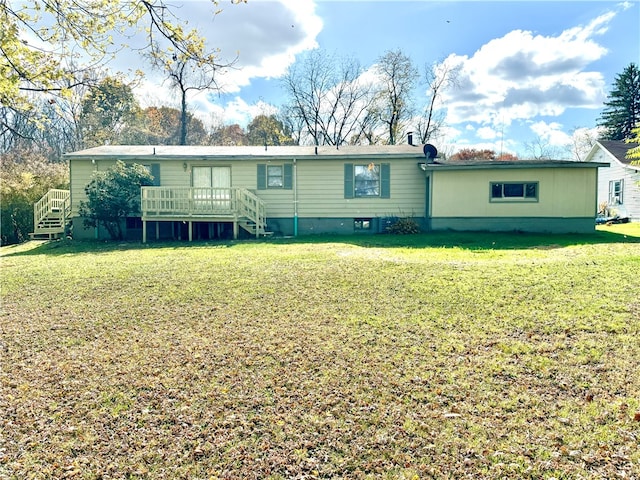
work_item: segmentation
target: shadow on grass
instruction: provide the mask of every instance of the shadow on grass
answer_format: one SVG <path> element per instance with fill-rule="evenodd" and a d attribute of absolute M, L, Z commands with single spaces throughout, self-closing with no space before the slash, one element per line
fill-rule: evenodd
<path fill-rule="evenodd" d="M 560 248 L 575 245 L 625 243 L 640 243 L 640 224 L 628 224 L 608 227 L 600 227 L 591 234 L 544 234 L 522 233 L 472 232 L 434 232 L 412 235 L 375 234 L 371 235 L 311 235 L 307 236 L 229 241 L 163 241 L 144 244 L 137 242 L 59 240 L 55 241 L 33 241 L 18 245 L 7 246 L 0 248 L 0 257 L 36 255 L 69 255 L 87 253 L 96 254 L 120 251 L 197 247 L 202 248 L 231 248 L 242 245 L 262 245 L 319 244 L 335 243 L 380 248 L 459 248 L 471 250 L 501 250 L 530 248 L 547 249 Z"/>

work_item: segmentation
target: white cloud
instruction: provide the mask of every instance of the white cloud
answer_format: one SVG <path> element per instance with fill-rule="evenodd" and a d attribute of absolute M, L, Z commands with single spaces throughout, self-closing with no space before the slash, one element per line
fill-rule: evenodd
<path fill-rule="evenodd" d="M 497 131 L 490 127 L 485 126 L 480 128 L 479 128 L 476 133 L 477 137 L 486 140 L 491 140 L 496 138 L 500 135 Z"/>
<path fill-rule="evenodd" d="M 250 84 L 251 80 L 258 77 L 267 79 L 280 77 L 295 60 L 295 55 L 310 49 L 317 48 L 316 38 L 323 26 L 322 21 L 315 13 L 315 2 L 308 1 L 304 2 L 288 0 L 254 0 L 226 8 L 209 24 L 205 24 L 202 31 L 211 43 L 220 49 L 222 58 L 230 60 L 236 57 L 236 63 L 221 76 L 221 85 L 224 91 L 230 93 L 237 92 L 242 87 Z M 211 2 L 203 2 L 209 6 Z"/>
<path fill-rule="evenodd" d="M 539 121 L 534 123 L 530 126 L 531 130 L 539 137 L 551 146 L 556 147 L 566 147 L 572 143 L 572 136 L 562 130 L 563 126 L 557 122 L 548 123 L 544 121 Z"/>
<path fill-rule="evenodd" d="M 470 57 L 452 54 L 445 60 L 451 68 L 459 68 L 458 87 L 444 92 L 443 101 L 448 111 L 448 121 L 454 123 L 475 122 L 498 129 L 500 124 L 509 125 L 516 120 L 526 120 L 539 115 L 559 116 L 569 108 L 599 108 L 606 97 L 606 86 L 602 73 L 588 70 L 589 64 L 603 57 L 608 51 L 593 38 L 605 32 L 616 12 L 609 12 L 594 19 L 586 25 L 570 28 L 555 36 L 545 36 L 522 30 L 514 30 L 485 44 Z"/>
<path fill-rule="evenodd" d="M 218 50 L 220 63 L 232 62 L 233 66 L 218 74 L 217 83 L 223 93 L 236 93 L 256 79 L 268 79 L 280 77 L 294 61 L 297 54 L 317 47 L 316 38 L 324 26 L 316 11 L 315 1 L 283 0 L 252 0 L 246 3 L 224 4 L 220 12 L 214 16 L 215 6 L 208 0 L 187 0 L 180 2 L 172 2 L 174 14 L 206 38 L 209 48 Z M 192 92 L 188 96 L 189 109 L 208 124 L 215 118 L 223 118 L 225 123 L 238 123 L 244 126 L 255 114 L 264 113 L 266 103 L 260 102 L 254 106 L 237 97 L 224 106 L 219 105 L 210 92 Z M 144 81 L 136 91 L 142 99 L 143 105 L 160 105 L 179 106 L 179 98 L 171 90 L 160 72 L 153 71 L 130 49 L 122 51 L 110 65 L 113 71 L 129 71 L 132 65 L 145 70 L 146 76 Z M 128 41 L 133 47 L 144 42 L 143 37 Z"/>

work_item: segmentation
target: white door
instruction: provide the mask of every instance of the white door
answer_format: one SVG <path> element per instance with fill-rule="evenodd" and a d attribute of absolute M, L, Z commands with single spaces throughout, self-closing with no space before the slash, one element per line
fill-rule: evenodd
<path fill-rule="evenodd" d="M 194 189 L 194 197 L 196 208 L 200 210 L 230 210 L 231 193 L 230 189 L 231 185 L 231 167 L 200 167 L 196 166 L 192 168 L 192 182 Z"/>

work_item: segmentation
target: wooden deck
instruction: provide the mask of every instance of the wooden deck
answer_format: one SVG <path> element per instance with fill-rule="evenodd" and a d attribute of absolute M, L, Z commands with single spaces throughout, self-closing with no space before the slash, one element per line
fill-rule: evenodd
<path fill-rule="evenodd" d="M 242 188 L 207 188 L 185 187 L 141 187 L 141 217 L 143 224 L 143 243 L 147 242 L 147 221 L 162 222 L 183 221 L 189 223 L 189 241 L 193 240 L 193 222 L 216 222 L 233 223 L 234 238 L 238 238 L 239 228 L 243 228 L 257 237 L 261 235 L 267 235 L 265 208 L 263 201 L 250 191 Z"/>

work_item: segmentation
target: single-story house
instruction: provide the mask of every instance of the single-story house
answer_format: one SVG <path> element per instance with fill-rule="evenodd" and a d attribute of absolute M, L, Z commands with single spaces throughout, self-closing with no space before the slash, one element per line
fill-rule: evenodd
<path fill-rule="evenodd" d="M 609 163 L 611 167 L 600 169 L 598 180 L 598 204 L 601 210 L 607 210 L 605 215 L 609 217 L 619 216 L 636 222 L 640 221 L 640 165 L 633 165 L 631 159 L 627 158 L 627 151 L 639 145 L 634 143 L 627 143 L 623 141 L 603 141 L 597 141 L 584 160 L 590 162 L 602 162 Z"/>
<path fill-rule="evenodd" d="M 126 220 L 127 237 L 131 239 L 189 239 L 236 238 L 241 235 L 296 235 L 320 233 L 354 234 L 383 232 L 395 218 L 412 217 L 424 231 L 439 230 L 561 232 L 589 232 L 594 230 L 598 168 L 606 165 L 594 162 L 534 161 L 484 161 L 451 163 L 432 157 L 433 147 L 407 144 L 391 146 L 289 147 L 149 146 L 103 146 L 66 154 L 70 167 L 70 190 L 66 197 L 59 191 L 36 207 L 35 225 L 45 225 L 52 206 L 59 216 L 72 221 L 74 238 L 106 238 L 106 233 L 99 229 L 85 229 L 78 208 L 94 172 L 107 169 L 118 160 L 145 165 L 154 177 L 154 185 L 141 188 L 141 212 Z M 48 230 L 36 228 L 36 233 L 46 234 Z"/>

